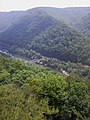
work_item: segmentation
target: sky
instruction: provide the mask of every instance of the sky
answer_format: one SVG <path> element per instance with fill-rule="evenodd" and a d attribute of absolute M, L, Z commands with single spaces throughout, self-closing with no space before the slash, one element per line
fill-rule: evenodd
<path fill-rule="evenodd" d="M 0 0 L 0 11 L 6 11 L 21 10 L 25 10 L 36 7 L 56 7 L 60 8 L 71 7 L 90 7 L 90 0 Z"/>

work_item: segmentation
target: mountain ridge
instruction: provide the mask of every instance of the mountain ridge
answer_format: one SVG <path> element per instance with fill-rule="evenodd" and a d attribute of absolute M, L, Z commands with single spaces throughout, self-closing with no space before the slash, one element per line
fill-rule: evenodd
<path fill-rule="evenodd" d="M 90 58 L 89 59 L 90 52 L 89 54 L 90 48 L 90 41 L 87 33 L 85 34 L 84 35 L 83 31 L 75 27 L 76 23 L 74 20 L 77 19 L 77 20 L 83 18 L 84 15 L 86 15 L 85 16 L 89 14 L 89 10 L 90 8 L 59 8 L 61 9 L 55 8 L 47 8 L 40 7 L 38 8 L 34 8 L 30 10 L 24 11 L 24 14 L 20 14 L 14 24 L 9 26 L 7 29 L 0 34 L 0 47 L 8 49 L 11 52 L 15 52 L 16 50 L 18 54 L 17 48 L 19 47 L 23 49 L 24 48 L 27 50 L 34 50 L 39 53 L 46 56 L 51 57 L 57 58 L 60 60 L 76 62 L 81 62 L 85 64 L 89 64 Z M 70 19 L 72 24 L 68 23 L 68 19 L 69 21 Z M 79 13 L 75 16 L 78 10 L 79 10 Z M 77 16 L 81 14 L 81 15 L 78 19 Z M 83 13 L 85 12 L 86 10 L 86 13 Z M 63 14 L 63 18 L 62 16 Z M 60 17 L 61 15 L 61 19 Z"/>

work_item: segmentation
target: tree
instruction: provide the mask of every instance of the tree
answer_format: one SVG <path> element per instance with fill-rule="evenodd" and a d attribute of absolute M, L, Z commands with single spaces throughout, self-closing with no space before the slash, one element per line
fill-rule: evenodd
<path fill-rule="evenodd" d="M 45 93 L 44 92 L 45 98 L 46 96 L 49 100 L 49 106 L 51 107 L 55 106 L 54 107 L 59 109 L 59 112 L 54 116 L 56 120 L 58 119 L 59 120 L 75 120 L 79 119 L 83 120 L 85 118 L 89 117 L 89 108 L 90 110 L 89 102 L 87 98 L 87 88 L 85 84 L 77 77 L 75 78 L 71 77 L 67 77 L 66 81 L 59 78 L 60 79 L 53 79 L 49 81 L 46 82 L 45 85 L 44 89 Z"/>

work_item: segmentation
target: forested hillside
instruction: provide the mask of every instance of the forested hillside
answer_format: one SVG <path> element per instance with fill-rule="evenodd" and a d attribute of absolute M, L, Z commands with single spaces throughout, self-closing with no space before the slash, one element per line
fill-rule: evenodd
<path fill-rule="evenodd" d="M 90 8 L 69 8 L 65 9 L 49 8 L 36 8 L 29 10 L 25 11 L 22 17 L 20 15 L 20 19 L 12 25 L 7 29 L 3 31 L 0 35 L 0 48 L 8 51 L 13 54 L 18 54 L 19 50 L 20 49 L 24 49 L 27 51 L 35 51 L 38 55 L 38 53 L 44 56 L 56 58 L 59 60 L 75 62 L 76 63 L 80 62 L 84 64 L 90 65 L 90 38 L 88 37 L 89 35 L 89 21 L 88 17 L 86 23 L 81 22 L 81 23 L 79 26 L 79 28 L 75 27 L 76 24 L 80 24 L 77 22 L 82 21 L 84 21 L 80 19 L 82 19 L 86 16 L 89 15 L 89 10 Z M 84 36 L 84 31 L 86 31 Z M 77 13 L 77 17 L 76 15 Z"/>
<path fill-rule="evenodd" d="M 0 12 L 0 120 L 90 120 L 90 7 L 72 8 L 60 8 L 38 7 L 40 8 L 35 8 L 25 11 Z"/>
<path fill-rule="evenodd" d="M 88 14 L 84 17 L 81 19 L 82 20 L 78 22 L 77 25 L 76 25 L 79 30 L 83 32 L 83 34 L 84 34 L 90 38 L 90 13 Z"/>
<path fill-rule="evenodd" d="M 10 57 L 0 55 L 0 113 L 0 119 L 3 120 L 19 120 L 17 119 L 24 120 L 78 120 L 89 120 L 90 118 L 90 91 L 89 87 L 90 83 L 90 81 L 85 80 L 78 78 L 80 77 L 70 76 L 68 77 L 63 75 L 59 73 L 36 65 L 29 62 L 21 61 L 23 60 L 14 59 L 8 58 Z"/>
<path fill-rule="evenodd" d="M 15 11 L 10 11 L 12 12 L 0 12 L 0 32 L 3 32 L 4 31 L 14 24 L 24 15 L 24 11 L 17 11 L 19 12 Z"/>

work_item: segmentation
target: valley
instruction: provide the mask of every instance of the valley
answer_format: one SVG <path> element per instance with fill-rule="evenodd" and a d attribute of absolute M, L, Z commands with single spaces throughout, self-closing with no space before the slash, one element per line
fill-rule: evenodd
<path fill-rule="evenodd" d="M 41 57 L 41 55 L 48 57 L 57 58 L 58 60 L 65 61 L 70 61 L 75 63 L 80 62 L 84 64 L 90 65 L 90 40 L 88 36 L 84 35 L 82 29 L 81 30 L 77 29 L 74 26 L 74 25 L 71 26 L 67 21 L 67 23 L 63 20 L 60 19 L 56 17 L 61 15 L 62 19 L 64 17 L 66 18 L 64 19 L 72 23 L 70 24 L 74 24 L 74 16 L 73 11 L 75 11 L 75 13 L 79 11 L 81 14 L 81 18 L 79 19 L 83 19 L 83 17 L 89 14 L 89 8 L 72 8 L 64 9 L 46 8 L 35 8 L 30 10 L 24 11 L 24 14 L 20 16 L 19 17 L 18 21 L 11 25 L 5 30 L 0 34 L 0 48 L 8 50 L 10 54 L 20 54 L 29 57 L 36 56 L 37 54 L 37 57 Z M 69 11 L 72 16 L 72 20 L 71 17 L 70 19 L 67 17 L 70 17 L 69 15 L 67 16 L 67 15 Z M 84 16 L 83 16 L 83 14 L 82 14 L 85 10 L 85 12 Z M 65 15 L 63 15 L 59 13 L 63 13 Z M 87 23 L 88 24 L 89 24 L 88 20 Z M 55 13 L 53 12 L 54 10 L 55 12 Z M 76 20 L 77 16 L 75 19 Z"/>
<path fill-rule="evenodd" d="M 90 7 L 73 7 L 65 8 L 43 7 L 38 7 L 30 9 L 21 11 L 0 12 L 0 112 L 1 110 L 0 117 L 1 120 L 90 120 Z"/>

